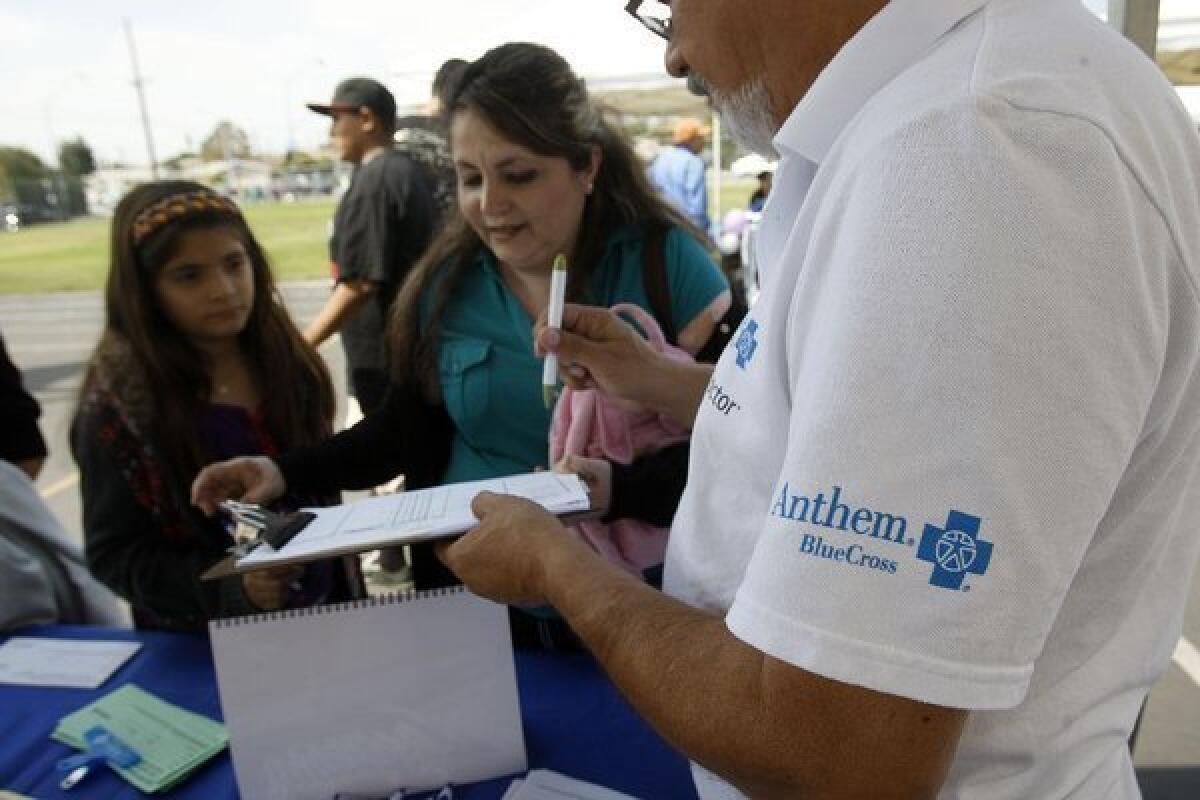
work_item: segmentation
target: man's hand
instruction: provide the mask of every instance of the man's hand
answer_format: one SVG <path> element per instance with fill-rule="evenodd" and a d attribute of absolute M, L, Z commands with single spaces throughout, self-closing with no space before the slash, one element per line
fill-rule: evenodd
<path fill-rule="evenodd" d="M 296 566 L 284 566 L 245 573 L 242 577 L 243 589 L 247 597 L 254 606 L 263 611 L 279 610 L 286 605 L 288 594 L 292 583 L 300 578 L 304 568 Z"/>
<path fill-rule="evenodd" d="M 546 603 L 546 572 L 549 562 L 558 557 L 589 557 L 595 554 L 566 530 L 557 518 L 533 502 L 518 497 L 482 492 L 472 501 L 472 509 L 481 523 L 457 541 L 438 545 L 437 552 L 442 561 L 475 593 L 506 604 L 539 605 Z"/>
<path fill-rule="evenodd" d="M 561 374 L 565 383 L 575 389 L 598 389 L 612 399 L 650 409 L 673 419 L 691 429 L 711 373 L 711 366 L 679 362 L 659 353 L 629 325 L 611 310 L 572 304 L 566 304 L 561 330 L 547 328 L 544 313 L 535 326 L 535 349 L 539 355 L 549 352 L 558 354 Z"/>
<path fill-rule="evenodd" d="M 565 304 L 561 330 L 546 328 L 545 313 L 540 317 L 534 331 L 536 354 L 556 353 L 559 358 L 560 374 L 567 385 L 576 389 L 598 389 L 610 397 L 640 404 L 646 391 L 646 381 L 665 359 L 658 353 L 627 323 L 609 309 Z"/>
<path fill-rule="evenodd" d="M 286 490 L 286 483 L 277 465 L 270 458 L 257 456 L 236 458 L 206 466 L 196 477 L 191 488 L 191 502 L 210 516 L 216 512 L 221 501 L 234 498 L 249 503 L 266 504 L 283 495 Z"/>

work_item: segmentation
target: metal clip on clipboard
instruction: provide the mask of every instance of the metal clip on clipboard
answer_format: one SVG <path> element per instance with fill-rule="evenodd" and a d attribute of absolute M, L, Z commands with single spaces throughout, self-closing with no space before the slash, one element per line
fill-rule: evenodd
<path fill-rule="evenodd" d="M 285 546 L 315 518 L 315 514 L 303 511 L 288 513 L 273 512 L 259 505 L 230 500 L 220 502 L 220 508 L 228 513 L 239 523 L 254 531 L 253 537 L 235 537 L 239 540 L 229 552 L 237 558 L 244 556 L 259 545 L 265 543 L 278 550 Z"/>

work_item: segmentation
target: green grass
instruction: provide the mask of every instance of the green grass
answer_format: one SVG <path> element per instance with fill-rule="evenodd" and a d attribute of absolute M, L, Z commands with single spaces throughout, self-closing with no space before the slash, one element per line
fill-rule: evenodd
<path fill-rule="evenodd" d="M 0 294 L 23 294 L 72 290 L 91 290 L 103 288 L 108 266 L 109 219 L 96 217 L 61 223 L 37 225 L 12 233 L 0 233 Z M 278 280 L 325 278 L 329 275 L 327 241 L 329 226 L 336 205 L 331 199 L 291 204 L 266 204 L 249 206 L 244 210 L 252 228 L 270 257 Z M 756 184 L 753 178 L 723 181 L 720 194 L 722 214 L 733 208 L 744 208 Z"/>
<path fill-rule="evenodd" d="M 108 266 L 109 219 L 96 217 L 67 222 L 31 226 L 14 233 L 0 233 L 0 294 L 21 294 L 57 291 L 99 289 L 104 285 Z M 257 237 L 267 251 L 279 280 L 322 278 L 329 276 L 327 238 L 335 204 L 330 200 L 287 204 L 266 204 L 246 207 L 245 213 Z"/>
<path fill-rule="evenodd" d="M 746 209 L 751 195 L 757 187 L 757 180 L 753 178 L 724 178 L 721 185 L 720 200 L 721 218 L 731 209 Z M 712 180 L 710 174 L 710 197 L 712 197 Z M 712 208 L 709 215 L 712 216 Z"/>

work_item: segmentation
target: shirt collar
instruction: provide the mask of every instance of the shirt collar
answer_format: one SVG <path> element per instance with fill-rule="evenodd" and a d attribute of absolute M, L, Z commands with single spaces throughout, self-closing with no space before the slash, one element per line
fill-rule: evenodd
<path fill-rule="evenodd" d="M 962 20 L 986 4 L 989 0 L 892 0 L 848 41 L 824 69 L 777 133 L 774 143 L 778 152 L 798 155 L 815 163 L 822 161 L 839 135 L 858 112 L 877 91 L 918 60 L 933 44 Z"/>

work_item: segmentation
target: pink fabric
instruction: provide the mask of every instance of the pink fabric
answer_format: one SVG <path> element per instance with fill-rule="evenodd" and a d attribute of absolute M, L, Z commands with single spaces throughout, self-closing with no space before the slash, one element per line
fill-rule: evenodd
<path fill-rule="evenodd" d="M 638 456 L 687 439 L 689 434 L 686 428 L 652 411 L 622 407 L 606 396 L 594 390 L 576 391 L 566 387 L 555 408 L 549 436 L 550 465 L 569 455 L 608 459 L 621 464 L 629 464 Z M 620 519 L 609 523 L 590 520 L 573 525 L 572 530 L 598 552 L 613 562 L 639 576 L 644 569 L 663 563 L 669 530 L 631 519 Z M 689 362 L 693 360 L 687 352 L 668 344 L 654 318 L 638 306 L 623 303 L 613 306 L 613 310 L 634 320 L 645 333 L 652 347 L 676 360 Z"/>

